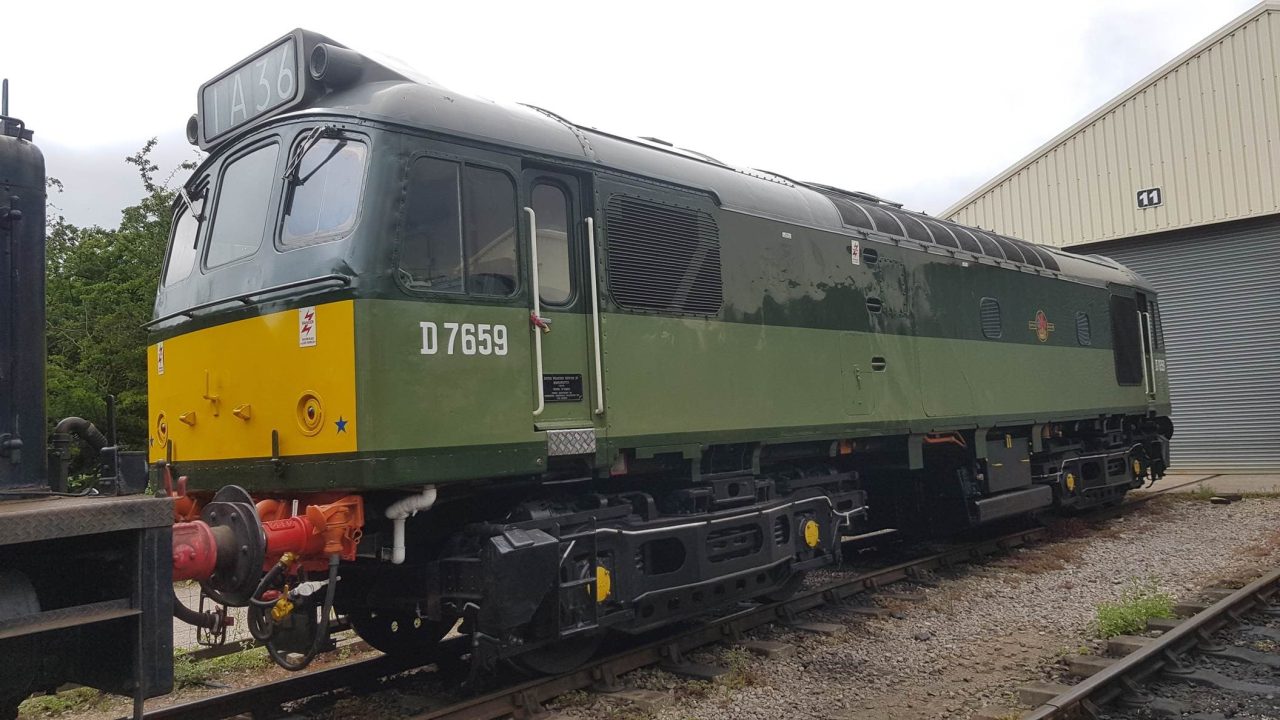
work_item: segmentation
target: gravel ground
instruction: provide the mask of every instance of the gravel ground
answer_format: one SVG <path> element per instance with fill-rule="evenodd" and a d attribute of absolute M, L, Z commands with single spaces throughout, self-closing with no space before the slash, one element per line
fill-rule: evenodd
<path fill-rule="evenodd" d="M 893 617 L 872 620 L 834 608 L 807 613 L 804 619 L 838 623 L 845 629 L 833 636 L 807 634 L 780 628 L 762 629 L 756 637 L 795 645 L 796 655 L 785 659 L 758 659 L 737 648 L 718 648 L 693 658 L 732 667 L 732 673 L 714 683 L 685 682 L 660 671 L 639 671 L 624 679 L 632 687 L 663 691 L 654 703 L 638 706 L 611 696 L 572 694 L 559 702 L 563 717 L 674 720 L 882 719 L 965 718 L 986 705 L 1014 705 L 1017 686 L 1052 677 L 1051 665 L 1062 655 L 1097 645 L 1090 627 L 1098 603 L 1115 600 L 1134 582 L 1153 580 L 1163 591 L 1185 597 L 1221 578 L 1280 564 L 1280 498 L 1248 498 L 1230 505 L 1215 505 L 1191 499 L 1160 498 L 1121 518 L 1094 525 L 1071 519 L 1058 526 L 1058 540 L 1015 551 L 1003 558 L 914 589 L 925 593 L 925 601 L 881 603 L 893 609 Z"/>

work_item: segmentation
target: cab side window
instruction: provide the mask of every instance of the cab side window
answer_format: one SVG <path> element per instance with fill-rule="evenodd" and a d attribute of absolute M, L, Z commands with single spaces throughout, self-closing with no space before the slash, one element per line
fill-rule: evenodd
<path fill-rule="evenodd" d="M 436 158 L 421 157 L 410 168 L 404 218 L 400 239 L 399 266 L 402 280 L 409 289 L 505 297 L 514 294 L 517 288 L 516 200 L 514 183 L 509 176 L 499 171 Z"/>
<path fill-rule="evenodd" d="M 465 233 L 467 292 L 471 294 L 498 296 L 509 296 L 515 293 L 517 275 L 516 200 L 514 183 L 506 174 L 496 170 L 467 166 L 464 170 L 463 212 Z"/>
<path fill-rule="evenodd" d="M 1143 384 L 1142 336 L 1144 331 L 1140 326 L 1137 303 L 1134 298 L 1112 295 L 1110 299 L 1110 315 L 1117 382 L 1123 386 L 1134 386 Z"/>
<path fill-rule="evenodd" d="M 564 305 L 571 299 L 572 291 L 569 252 L 568 200 L 563 190 L 556 186 L 545 183 L 538 183 L 533 188 L 532 203 L 537 219 L 538 272 L 541 302 L 551 305 Z"/>

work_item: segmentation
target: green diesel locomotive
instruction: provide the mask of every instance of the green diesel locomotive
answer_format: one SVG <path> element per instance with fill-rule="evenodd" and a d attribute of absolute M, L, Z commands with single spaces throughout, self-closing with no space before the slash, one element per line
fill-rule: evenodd
<path fill-rule="evenodd" d="M 177 568 L 221 602 L 253 606 L 255 632 L 283 650 L 310 651 L 332 603 L 372 645 L 389 652 L 422 651 L 454 628 L 473 637 L 473 659 L 553 672 L 581 663 L 607 631 L 637 633 L 732 602 L 793 592 L 805 570 L 837 561 L 843 536 L 885 528 L 945 532 L 1045 509 L 1109 503 L 1165 471 L 1172 428 L 1156 294 L 1140 277 L 1104 257 L 1083 257 L 926 216 L 870 195 L 743 168 L 654 139 L 633 140 L 578 126 L 547 110 L 472 99 L 298 29 L 202 86 L 188 138 L 209 153 L 180 192 L 149 348 L 151 457 L 157 476 L 185 476 L 179 519 L 214 529 L 207 547 L 175 529 L 202 567 Z M 255 518 L 247 563 L 227 558 L 247 516 Z M 325 571 L 330 577 L 299 595 L 297 575 Z M 298 529 L 289 553 L 278 537 Z"/>

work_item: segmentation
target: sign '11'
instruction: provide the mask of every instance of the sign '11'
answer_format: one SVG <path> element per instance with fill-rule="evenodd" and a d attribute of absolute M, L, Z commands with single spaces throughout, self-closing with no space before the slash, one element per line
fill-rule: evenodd
<path fill-rule="evenodd" d="M 1159 206 L 1163 203 L 1162 190 L 1158 187 L 1139 190 L 1136 195 L 1138 209 L 1145 209 Z"/>

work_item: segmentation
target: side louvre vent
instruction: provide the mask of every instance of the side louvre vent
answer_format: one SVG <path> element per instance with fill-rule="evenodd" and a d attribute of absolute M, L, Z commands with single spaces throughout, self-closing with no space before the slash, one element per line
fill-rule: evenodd
<path fill-rule="evenodd" d="M 1087 313 L 1083 312 L 1077 312 L 1075 317 L 1076 319 L 1076 331 L 1078 344 L 1082 346 L 1091 346 L 1091 330 L 1089 317 Z"/>
<path fill-rule="evenodd" d="M 615 194 L 609 201 L 606 212 L 606 230 L 608 241 L 607 266 L 610 292 L 618 305 L 627 309 L 685 314 L 715 315 L 722 305 L 721 252 L 716 222 L 708 213 Z"/>
<path fill-rule="evenodd" d="M 1000 304 L 995 298 L 983 297 L 980 304 L 980 318 L 983 335 L 989 339 L 998 339 L 1002 337 L 1002 321 Z"/>

